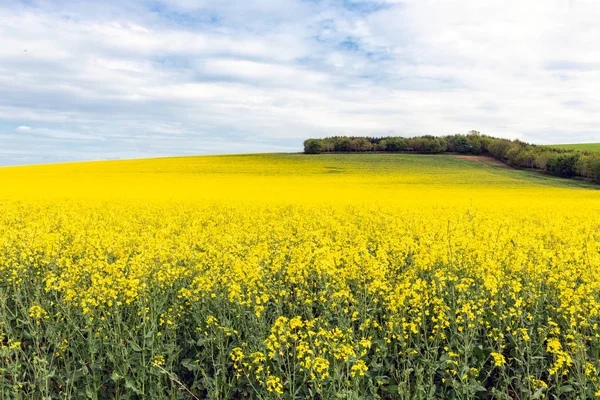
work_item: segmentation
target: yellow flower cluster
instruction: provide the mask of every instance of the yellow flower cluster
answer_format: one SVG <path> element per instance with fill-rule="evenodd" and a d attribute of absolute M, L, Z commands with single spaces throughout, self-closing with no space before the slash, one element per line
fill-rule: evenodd
<path fill-rule="evenodd" d="M 495 366 L 500 367 L 506 364 L 506 361 L 503 355 L 495 352 L 492 352 L 490 355 L 492 356 L 493 360 Z"/>
<path fill-rule="evenodd" d="M 269 376 L 268 376 L 266 384 L 268 392 L 272 392 L 278 394 L 283 394 L 283 386 L 281 382 L 281 378 L 271 375 Z"/>
<path fill-rule="evenodd" d="M 37 305 L 36 305 L 29 307 L 29 316 L 35 320 L 39 322 L 41 320 L 45 318 L 48 318 L 48 315 L 46 311 L 41 307 Z"/>
<path fill-rule="evenodd" d="M 356 364 L 354 364 L 351 368 L 351 374 L 353 377 L 357 375 L 362 376 L 364 376 L 365 372 L 369 369 L 368 368 L 363 360 L 358 360 Z"/>
<path fill-rule="evenodd" d="M 571 357 L 568 352 L 564 351 L 560 342 L 557 338 L 548 339 L 547 346 L 547 352 L 555 356 L 555 361 L 549 371 L 550 374 L 555 374 L 561 371 L 565 375 L 569 372 L 565 369 L 571 365 L 572 361 Z"/>

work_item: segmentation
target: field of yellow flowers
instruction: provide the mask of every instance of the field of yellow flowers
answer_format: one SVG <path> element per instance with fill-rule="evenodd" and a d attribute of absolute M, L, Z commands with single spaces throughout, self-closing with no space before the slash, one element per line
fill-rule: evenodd
<path fill-rule="evenodd" d="M 600 394 L 600 191 L 586 184 L 496 167 L 446 155 L 294 155 L 203 156 L 199 157 L 0 168 L 0 399 L 34 399 L 251 399 L 301 398 L 396 399 L 587 399 Z"/>

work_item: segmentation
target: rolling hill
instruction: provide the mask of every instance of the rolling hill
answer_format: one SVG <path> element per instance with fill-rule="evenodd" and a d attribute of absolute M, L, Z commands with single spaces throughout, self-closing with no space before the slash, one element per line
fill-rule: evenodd
<path fill-rule="evenodd" d="M 600 152 L 600 143 L 579 143 L 577 144 L 561 144 L 551 145 L 547 146 L 550 147 L 569 150 L 584 151 Z"/>

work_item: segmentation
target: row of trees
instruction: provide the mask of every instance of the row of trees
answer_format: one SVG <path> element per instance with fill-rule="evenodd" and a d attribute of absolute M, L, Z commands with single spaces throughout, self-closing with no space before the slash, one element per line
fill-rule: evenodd
<path fill-rule="evenodd" d="M 309 139 L 304 142 L 305 153 L 314 154 L 325 152 L 369 152 L 373 151 L 384 152 L 409 152 L 409 151 L 421 153 L 442 153 L 448 151 L 448 142 L 445 138 L 432 136 L 424 136 L 411 138 L 395 137 L 376 138 L 366 137 L 349 137 L 341 136 L 339 137 L 331 137 L 323 139 Z"/>
<path fill-rule="evenodd" d="M 472 131 L 466 135 L 452 135 L 441 137 L 429 135 L 409 138 L 399 137 L 354 137 L 338 136 L 321 139 L 309 139 L 304 142 L 305 153 L 312 154 L 327 152 L 369 152 L 373 151 L 384 152 L 399 152 L 436 153 L 453 152 L 460 153 L 481 154 L 487 152 L 487 146 L 494 138 Z"/>
<path fill-rule="evenodd" d="M 510 140 L 483 135 L 476 131 L 472 131 L 465 135 L 461 134 L 442 136 L 436 136 L 428 135 L 408 138 L 400 137 L 356 137 L 338 136 L 321 139 L 309 139 L 304 142 L 304 152 L 308 154 L 315 154 L 331 152 L 411 152 L 425 154 L 454 153 L 480 155 L 488 155 L 517 168 L 536 169 L 552 175 L 564 177 L 582 177 L 600 183 L 600 153 L 559 149 L 546 146 L 537 146 L 517 140 Z"/>

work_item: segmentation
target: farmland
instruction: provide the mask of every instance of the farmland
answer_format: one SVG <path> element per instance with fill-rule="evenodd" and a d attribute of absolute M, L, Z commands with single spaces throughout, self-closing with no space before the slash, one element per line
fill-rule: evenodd
<path fill-rule="evenodd" d="M 321 398 L 592 398 L 600 393 L 600 193 L 597 186 L 447 155 L 364 154 L 261 154 L 257 155 L 189 157 L 0 168 L 0 398 Z"/>
<path fill-rule="evenodd" d="M 576 144 L 560 144 L 548 146 L 549 147 L 570 150 L 583 151 L 600 152 L 600 143 L 580 143 Z"/>

